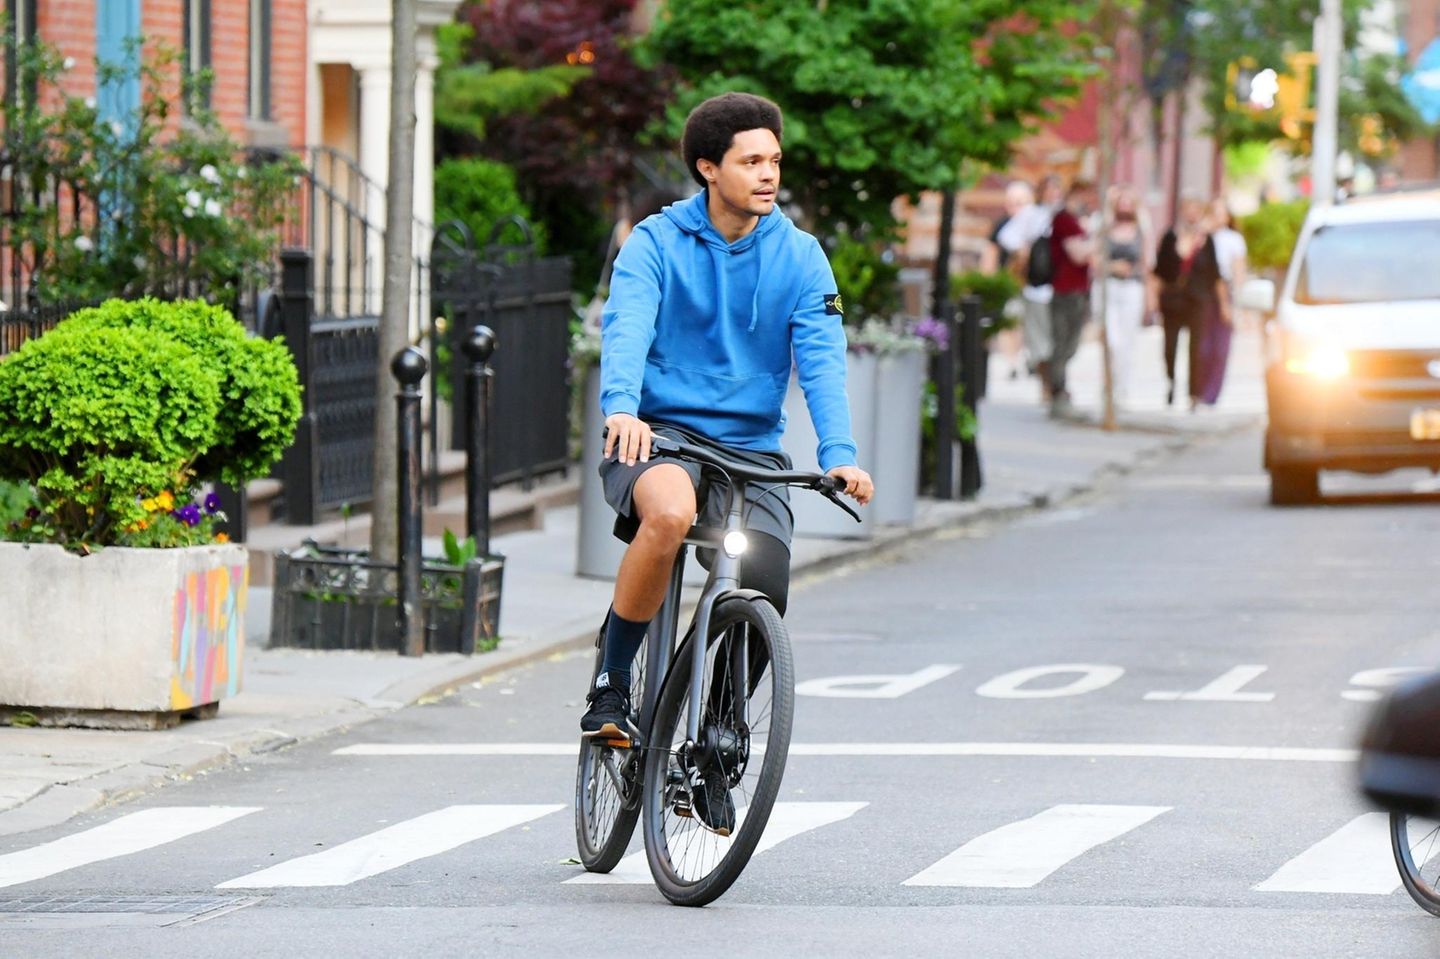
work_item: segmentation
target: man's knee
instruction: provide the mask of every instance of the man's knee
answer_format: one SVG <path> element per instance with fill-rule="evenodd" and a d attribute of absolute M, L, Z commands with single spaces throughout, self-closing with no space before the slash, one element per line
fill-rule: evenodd
<path fill-rule="evenodd" d="M 650 469 L 635 482 L 634 499 L 639 522 L 639 534 L 668 546 L 678 546 L 693 523 L 696 513 L 696 498 L 690 475 L 682 468 L 669 463 Z"/>

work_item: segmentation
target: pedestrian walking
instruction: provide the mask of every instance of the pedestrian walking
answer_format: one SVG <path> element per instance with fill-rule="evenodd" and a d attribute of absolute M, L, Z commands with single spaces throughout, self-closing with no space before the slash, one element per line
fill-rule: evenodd
<path fill-rule="evenodd" d="M 1023 303 L 1022 331 L 1029 372 L 1041 379 L 1043 391 L 1048 401 L 1049 393 L 1048 365 L 1053 346 L 1049 305 L 1053 297 L 1053 267 L 1048 239 L 1053 218 L 1063 199 L 1059 178 L 1048 176 L 1040 181 L 1037 202 L 1032 202 L 1017 212 L 997 235 L 997 243 L 1010 254 L 1007 265 L 1022 284 L 1021 298 Z"/>
<path fill-rule="evenodd" d="M 1212 229 L 1211 236 L 1215 244 L 1218 263 L 1221 275 L 1227 285 L 1232 318 L 1238 318 L 1238 293 L 1248 276 L 1248 248 L 1243 235 L 1237 228 L 1235 218 L 1224 198 L 1218 198 L 1212 201 L 1209 212 Z"/>
<path fill-rule="evenodd" d="M 1135 346 L 1144 321 L 1147 303 L 1145 280 L 1149 243 L 1140 215 L 1138 198 L 1133 188 L 1122 184 L 1114 190 L 1111 202 L 1110 227 L 1100 247 L 1100 263 L 1104 278 L 1104 329 L 1110 352 L 1110 365 L 1114 402 L 1123 407 L 1133 399 L 1132 388 Z"/>
<path fill-rule="evenodd" d="M 994 224 L 981 264 L 982 273 L 992 274 L 1008 270 L 1013 254 L 1000 243 L 999 236 L 1011 220 L 1025 209 L 1034 205 L 1034 192 L 1027 182 L 1016 180 L 1009 183 L 1005 189 L 1004 213 Z M 1022 330 L 1008 326 L 995 337 L 1009 368 L 1009 378 L 1018 379 L 1024 343 Z M 1007 316 L 1014 315 L 1011 311 L 1012 303 L 1007 303 L 1005 310 Z M 1021 304 L 1015 302 L 1016 312 L 1024 312 Z"/>
<path fill-rule="evenodd" d="M 1167 405 L 1173 405 L 1176 391 L 1176 364 L 1181 331 L 1187 333 L 1187 379 L 1191 410 L 1197 408 L 1212 386 L 1216 396 L 1219 390 L 1206 366 L 1215 346 L 1212 324 L 1222 322 L 1221 302 L 1225 292 L 1213 241 L 1207 231 L 1205 202 L 1195 196 L 1182 199 L 1178 221 L 1163 237 L 1157 251 L 1154 274 L 1160 284 L 1158 300 L 1164 326 L 1166 371 L 1168 380 Z M 1228 303 L 1222 312 L 1228 320 Z"/>
<path fill-rule="evenodd" d="M 873 481 L 857 464 L 845 386 L 846 354 L 842 298 L 823 248 L 776 207 L 780 180 L 782 116 L 776 104 L 751 94 L 730 93 L 704 101 L 687 118 L 681 144 L 684 162 L 702 192 L 640 222 L 619 251 L 602 320 L 601 401 L 607 432 L 601 472 L 607 502 L 620 514 L 616 529 L 629 539 L 604 627 L 603 665 L 590 691 L 581 727 L 585 736 L 631 740 L 631 667 L 650 622 L 661 605 L 674 559 L 698 512 L 706 525 L 718 525 L 728 496 L 717 484 L 701 483 L 700 466 L 650 457 L 652 432 L 714 449 L 726 459 L 788 470 L 790 458 L 780 450 L 785 389 L 794 365 L 819 439 L 817 457 L 822 471 L 843 481 L 844 491 L 863 505 L 873 496 Z M 787 598 L 793 521 L 785 488 L 752 489 L 748 497 L 750 528 L 741 585 L 764 592 L 783 615 Z M 724 780 L 707 781 L 693 813 L 712 828 L 733 826 L 734 806 Z"/>
<path fill-rule="evenodd" d="M 1049 240 L 1051 257 L 1054 265 L 1053 296 L 1050 307 L 1052 348 L 1048 366 L 1051 416 L 1066 416 L 1074 410 L 1067 388 L 1066 368 L 1078 348 L 1084 327 L 1089 320 L 1091 308 L 1090 289 L 1091 285 L 1090 264 L 1097 248 L 1096 240 L 1087 231 L 1085 221 L 1095 209 L 1096 191 L 1092 184 L 1084 180 L 1076 180 L 1067 191 L 1064 206 L 1053 218 Z"/>

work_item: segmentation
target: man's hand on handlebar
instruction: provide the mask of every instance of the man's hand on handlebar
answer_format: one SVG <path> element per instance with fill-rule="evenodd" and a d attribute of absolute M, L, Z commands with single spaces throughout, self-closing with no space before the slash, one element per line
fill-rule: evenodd
<path fill-rule="evenodd" d="M 623 465 L 632 466 L 639 462 L 647 462 L 650 456 L 652 441 L 652 432 L 649 425 L 632 415 L 616 412 L 605 419 L 606 432 L 604 452 L 604 458 L 608 459 L 613 451 L 618 451 L 619 460 Z"/>
<path fill-rule="evenodd" d="M 853 498 L 862 505 L 868 504 L 874 494 L 874 484 L 869 474 L 856 466 L 838 466 L 829 470 L 827 474 L 843 482 L 842 491 Z"/>

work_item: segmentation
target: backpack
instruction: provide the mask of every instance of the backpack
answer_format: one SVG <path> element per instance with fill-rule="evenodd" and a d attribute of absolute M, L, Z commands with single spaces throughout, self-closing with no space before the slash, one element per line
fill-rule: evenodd
<path fill-rule="evenodd" d="M 1047 227 L 1043 234 L 1032 244 L 1027 261 L 1025 281 L 1026 285 L 1032 287 L 1043 287 L 1053 284 L 1054 266 L 1051 244 L 1051 228 Z"/>

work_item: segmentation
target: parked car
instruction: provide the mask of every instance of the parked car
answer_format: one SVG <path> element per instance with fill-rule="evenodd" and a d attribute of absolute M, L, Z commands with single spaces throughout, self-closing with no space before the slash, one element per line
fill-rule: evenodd
<path fill-rule="evenodd" d="M 1273 505 L 1313 503 L 1320 495 L 1320 469 L 1380 473 L 1404 467 L 1423 467 L 1440 473 L 1440 258 L 1440 192 L 1379 195 L 1309 212 L 1278 296 L 1271 280 L 1252 280 L 1241 290 L 1241 305 L 1266 314 L 1266 384 L 1269 413 L 1264 452 Z"/>

